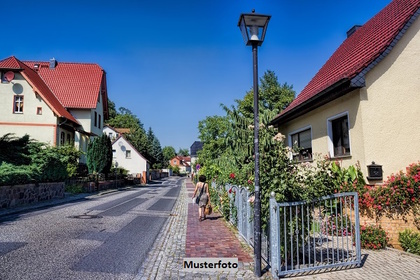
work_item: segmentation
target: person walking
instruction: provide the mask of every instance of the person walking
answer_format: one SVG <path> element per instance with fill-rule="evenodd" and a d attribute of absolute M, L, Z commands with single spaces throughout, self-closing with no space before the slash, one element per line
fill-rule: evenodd
<path fill-rule="evenodd" d="M 205 208 L 207 204 L 210 197 L 209 192 L 208 185 L 206 182 L 206 176 L 204 175 L 200 175 L 199 177 L 199 181 L 196 185 L 193 197 L 196 197 L 196 194 L 200 195 L 201 194 L 198 204 L 199 208 L 199 220 L 200 222 L 204 220 L 206 218 L 205 213 Z"/>

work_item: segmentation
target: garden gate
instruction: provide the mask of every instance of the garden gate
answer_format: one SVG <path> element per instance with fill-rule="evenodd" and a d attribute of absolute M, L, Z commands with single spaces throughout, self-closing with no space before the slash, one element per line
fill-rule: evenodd
<path fill-rule="evenodd" d="M 288 274 L 293 274 L 336 267 L 343 267 L 360 266 L 361 260 L 358 196 L 356 192 L 336 194 L 309 201 L 286 203 L 277 203 L 273 193 L 270 199 L 270 261 L 272 274 L 279 277 Z"/>

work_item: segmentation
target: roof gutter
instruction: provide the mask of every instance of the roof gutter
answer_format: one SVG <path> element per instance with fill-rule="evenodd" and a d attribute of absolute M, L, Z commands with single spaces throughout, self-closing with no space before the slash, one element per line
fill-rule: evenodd
<path fill-rule="evenodd" d="M 307 113 L 308 112 L 328 103 L 352 91 L 357 88 L 364 86 L 362 83 L 355 85 L 349 78 L 344 78 L 314 96 L 301 104 L 288 111 L 283 114 L 281 114 L 271 121 L 270 124 L 279 127 L 280 123 L 284 123 L 294 119 Z"/>

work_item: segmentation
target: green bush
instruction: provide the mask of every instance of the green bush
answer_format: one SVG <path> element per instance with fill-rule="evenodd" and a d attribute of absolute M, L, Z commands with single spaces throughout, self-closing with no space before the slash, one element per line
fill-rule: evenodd
<path fill-rule="evenodd" d="M 388 243 L 388 238 L 386 232 L 380 227 L 382 226 L 371 225 L 367 225 L 369 226 L 363 225 L 365 226 L 361 226 L 360 235 L 361 244 L 361 248 L 377 250 L 382 249 L 386 247 Z"/>
<path fill-rule="evenodd" d="M 412 232 L 411 230 L 407 229 L 399 233 L 399 241 L 403 250 L 414 254 L 420 255 L 420 233 Z"/>
<path fill-rule="evenodd" d="M 45 145 L 39 144 L 38 146 L 33 148 L 31 155 L 32 160 L 31 163 L 31 168 L 37 171 L 37 175 L 35 178 L 36 181 L 41 182 L 53 182 L 64 181 L 68 176 L 67 167 L 67 163 L 63 158 L 58 152 L 58 148 L 52 147 Z"/>
<path fill-rule="evenodd" d="M 84 192 L 83 187 L 81 184 L 69 184 L 71 185 L 66 185 L 65 189 L 65 193 L 66 192 L 73 194 L 77 194 L 82 193 Z"/>
<path fill-rule="evenodd" d="M 30 166 L 22 165 L 24 166 L 15 166 L 15 165 L 3 162 L 0 166 L 0 185 L 15 185 L 24 184 L 30 182 L 34 180 L 33 175 L 37 174 L 36 173 Z"/>

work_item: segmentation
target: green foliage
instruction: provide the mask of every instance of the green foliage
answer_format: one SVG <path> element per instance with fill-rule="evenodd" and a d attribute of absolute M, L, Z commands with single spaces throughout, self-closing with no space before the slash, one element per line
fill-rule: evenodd
<path fill-rule="evenodd" d="M 153 169 L 160 169 L 164 167 L 166 167 L 164 160 L 163 152 L 159 141 L 155 136 L 151 128 L 149 128 L 147 135 L 148 140 L 149 148 L 148 154 L 150 155 L 149 158 L 151 165 Z"/>
<path fill-rule="evenodd" d="M 401 171 L 396 174 L 391 174 L 387 179 L 382 186 L 366 186 L 358 192 L 361 198 L 360 203 L 361 207 L 374 209 L 379 213 L 386 209 L 398 209 L 399 211 L 406 212 L 412 207 L 419 204 L 420 200 L 420 162 L 411 164 L 407 167 L 405 173 Z"/>
<path fill-rule="evenodd" d="M 35 175 L 34 172 L 30 166 L 26 165 L 16 166 L 12 164 L 4 162 L 0 164 L 0 185 L 14 185 L 25 184 L 30 182 L 34 179 L 33 175 Z"/>
<path fill-rule="evenodd" d="M 112 119 L 116 117 L 117 113 L 115 103 L 109 99 L 108 100 L 108 119 Z"/>
<path fill-rule="evenodd" d="M 37 176 L 35 179 L 39 182 L 50 182 L 63 181 L 68 178 L 67 165 L 66 159 L 61 156 L 59 152 L 58 152 L 60 148 L 54 147 L 49 146 L 42 143 L 36 143 L 31 146 L 30 150 L 31 156 L 31 166 Z"/>
<path fill-rule="evenodd" d="M 108 174 L 111 168 L 112 162 L 112 146 L 111 141 L 107 135 L 103 134 L 102 136 L 96 138 L 89 143 L 87 153 L 87 164 L 89 173 L 103 173 Z"/>
<path fill-rule="evenodd" d="M 71 185 L 66 185 L 65 189 L 65 193 L 66 192 L 73 194 L 77 194 L 82 193 L 84 192 L 83 187 L 81 184 L 69 184 Z"/>
<path fill-rule="evenodd" d="M 164 165 L 164 166 L 168 166 L 169 165 L 169 161 L 176 156 L 176 152 L 174 148 L 171 146 L 165 146 L 162 150 Z"/>
<path fill-rule="evenodd" d="M 31 143 L 33 142 L 28 135 L 19 138 L 10 133 L 3 135 L 0 139 L 0 163 L 5 162 L 10 163 L 16 165 L 26 165 L 30 164 L 30 159 L 29 155 L 30 155 L 29 151 Z"/>
<path fill-rule="evenodd" d="M 189 156 L 189 150 L 185 148 L 186 149 L 180 148 L 177 154 L 177 155 L 182 156 Z"/>
<path fill-rule="evenodd" d="M 295 92 L 292 86 L 285 83 L 282 86 L 278 81 L 278 79 L 274 72 L 275 71 L 267 70 L 264 74 L 262 78 L 260 78 L 259 95 L 259 106 L 260 110 L 265 111 L 271 111 L 277 114 L 286 108 L 293 100 L 295 96 Z M 254 115 L 253 110 L 254 104 L 253 89 L 249 90 L 243 100 L 236 100 L 238 110 L 242 113 L 244 117 L 251 119 Z"/>
<path fill-rule="evenodd" d="M 78 175 L 77 173 L 79 164 L 78 161 L 80 157 L 82 154 L 82 152 L 77 150 L 73 145 L 64 145 L 66 146 L 61 146 L 57 148 L 57 151 L 60 156 L 60 160 L 66 163 L 66 167 L 67 171 L 69 177 L 73 177 Z"/>
<path fill-rule="evenodd" d="M 409 229 L 404 230 L 404 231 L 399 233 L 399 241 L 403 250 L 414 254 L 420 255 L 420 233 L 416 232 L 413 232 Z"/>
<path fill-rule="evenodd" d="M 177 166 L 173 166 L 175 167 L 172 167 L 173 174 L 175 175 L 179 175 L 180 173 L 180 168 Z"/>
<path fill-rule="evenodd" d="M 28 135 L 18 138 L 6 133 L 0 140 L 0 146 L 7 149 L 1 152 L 2 160 L 0 167 L 0 184 L 5 185 L 25 184 L 31 182 L 51 182 L 62 181 L 68 178 L 70 174 L 75 175 L 77 171 L 78 161 L 80 154 L 74 147 L 67 146 L 59 147 L 52 147 L 43 143 L 30 139 Z M 14 153 L 14 156 L 8 155 L 10 152 Z"/>
<path fill-rule="evenodd" d="M 360 233 L 361 244 L 361 248 L 367 249 L 371 249 L 375 250 L 384 249 L 387 245 L 389 240 L 385 231 L 386 230 L 383 230 L 381 226 L 371 225 L 363 225 L 365 226 L 361 226 Z"/>

